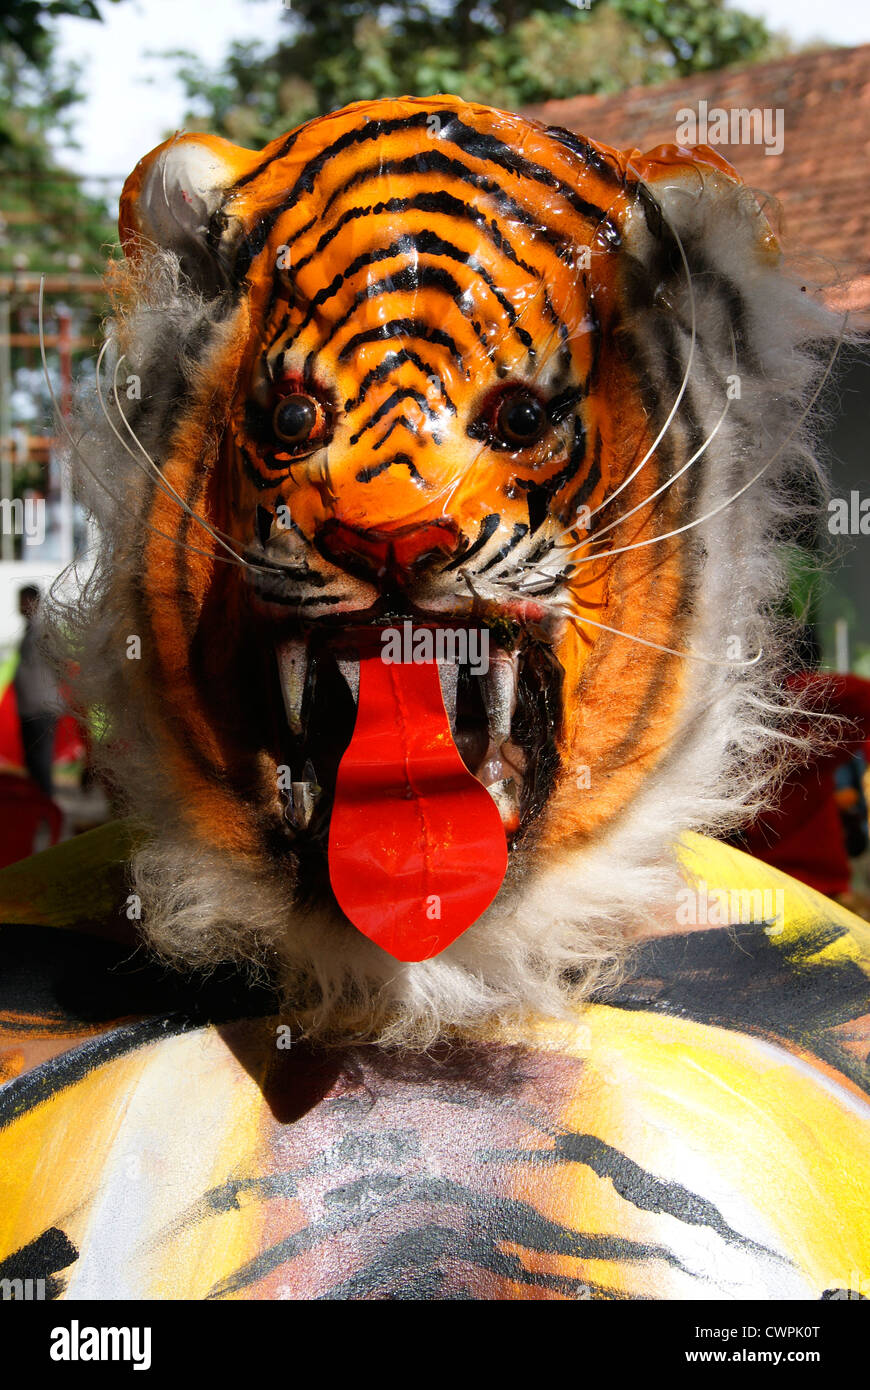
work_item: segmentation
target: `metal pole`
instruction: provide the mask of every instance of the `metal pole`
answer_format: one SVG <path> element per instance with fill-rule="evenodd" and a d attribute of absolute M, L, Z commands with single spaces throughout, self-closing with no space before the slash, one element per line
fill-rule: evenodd
<path fill-rule="evenodd" d="M 71 563 L 73 556 L 73 504 L 68 473 L 63 457 L 63 450 L 58 450 L 56 454 L 59 484 L 59 519 L 61 562 L 64 567 Z M 72 409 L 72 393 L 71 314 L 69 308 L 63 307 L 58 310 L 59 331 L 58 335 L 61 377 L 61 411 L 64 418 L 69 419 Z"/>
<path fill-rule="evenodd" d="M 11 425 L 11 386 L 10 309 L 10 298 L 8 293 L 1 293 L 0 298 L 0 498 L 7 499 L 10 505 L 4 509 L 4 519 L 8 519 L 9 525 L 4 525 L 0 531 L 0 560 L 13 561 L 15 553 L 11 504 L 13 493 Z"/>
<path fill-rule="evenodd" d="M 60 362 L 61 394 L 61 412 L 64 418 L 68 419 L 71 413 L 72 385 L 72 367 L 71 344 L 72 340 L 70 311 L 66 306 L 58 308 L 57 313 L 58 325 L 58 347 Z"/>

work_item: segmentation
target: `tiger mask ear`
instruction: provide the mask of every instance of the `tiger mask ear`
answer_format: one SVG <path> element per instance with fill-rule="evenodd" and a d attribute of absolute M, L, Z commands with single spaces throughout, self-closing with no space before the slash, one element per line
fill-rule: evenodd
<path fill-rule="evenodd" d="M 126 181 L 121 196 L 119 219 L 120 240 L 126 256 L 136 258 L 144 242 L 175 253 L 189 282 L 207 298 L 218 295 L 232 283 L 232 254 L 245 231 L 239 217 L 227 214 L 223 207 L 232 188 L 254 165 L 259 156 L 218 137 L 207 135 L 176 135 L 143 157 Z"/>
<path fill-rule="evenodd" d="M 737 369 L 758 373 L 767 342 L 775 349 L 778 335 L 768 316 L 785 299 L 794 320 L 794 293 L 781 273 L 782 257 L 778 241 L 753 191 L 743 183 L 735 169 L 711 149 L 663 145 L 643 155 L 637 150 L 619 155 L 628 188 L 636 189 L 622 217 L 617 298 L 622 307 L 630 306 L 631 326 L 636 330 L 646 318 L 651 335 L 661 337 L 663 321 L 672 316 L 687 329 L 694 321 L 699 357 L 718 358 L 724 368 L 733 351 L 727 346 L 733 331 Z"/>
<path fill-rule="evenodd" d="M 640 203 L 629 210 L 626 231 L 629 241 L 635 237 L 640 211 L 649 234 L 660 237 L 662 220 L 679 236 L 690 242 L 700 233 L 727 226 L 729 241 L 736 237 L 731 253 L 745 270 L 745 259 L 770 267 L 778 263 L 780 255 L 778 242 L 753 191 L 745 185 L 734 167 L 706 145 L 689 148 L 672 145 L 661 145 L 643 155 L 637 150 L 621 155 L 628 181 L 636 180 L 641 186 Z"/>

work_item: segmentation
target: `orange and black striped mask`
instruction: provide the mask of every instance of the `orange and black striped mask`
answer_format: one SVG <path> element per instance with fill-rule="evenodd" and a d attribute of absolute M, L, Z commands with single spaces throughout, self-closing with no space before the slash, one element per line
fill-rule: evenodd
<path fill-rule="evenodd" d="M 715 322 L 706 340 L 692 304 L 688 253 L 739 320 L 739 290 L 678 233 L 656 190 L 741 206 L 746 257 L 772 264 L 778 252 L 766 224 L 728 166 L 708 149 L 624 153 L 453 97 L 366 102 L 314 121 L 254 153 L 202 134 L 174 137 L 140 162 L 124 188 L 120 227 L 136 297 L 154 246 L 177 257 L 188 287 L 209 309 L 201 331 L 174 352 L 185 373 L 155 354 L 141 365 L 143 401 L 126 412 L 160 468 L 137 510 L 135 536 L 144 678 L 157 694 L 149 716 L 188 823 L 203 840 L 256 860 L 295 856 L 306 893 L 329 893 L 323 853 L 332 836 L 332 888 L 355 921 L 359 896 L 369 899 L 368 926 L 392 920 L 382 944 L 409 959 L 441 949 L 440 891 L 459 894 L 469 926 L 501 881 L 493 817 L 504 847 L 544 855 L 554 845 L 596 839 L 623 813 L 670 749 L 686 714 L 685 661 L 701 560 L 689 524 L 708 502 L 713 453 L 705 443 L 725 401 L 721 370 L 740 345 Z M 447 716 L 432 711 L 432 679 L 373 669 L 387 630 L 426 648 L 439 675 Z M 350 772 L 340 845 L 334 816 L 354 720 L 370 739 Z M 387 803 L 403 789 L 419 830 L 398 829 Z M 472 633 L 489 651 L 485 673 L 468 660 Z M 371 858 L 392 835 L 401 849 L 374 871 Z M 421 919 L 413 931 L 402 926 L 408 892 Z M 452 778 L 452 800 L 437 812 L 438 781 Z M 452 729 L 451 749 L 443 750 L 443 717 Z"/>

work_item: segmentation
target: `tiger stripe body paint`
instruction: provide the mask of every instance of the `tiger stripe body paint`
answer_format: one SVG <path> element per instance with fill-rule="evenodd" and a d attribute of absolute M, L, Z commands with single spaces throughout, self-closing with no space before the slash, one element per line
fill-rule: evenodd
<path fill-rule="evenodd" d="M 764 923 L 664 935 L 646 943 L 621 991 L 570 1020 L 488 1028 L 483 1035 L 443 1041 L 434 1058 L 372 1048 L 311 1049 L 282 1019 L 268 993 L 193 980 L 173 986 L 163 970 L 128 969 L 129 947 L 75 931 L 34 879 L 26 902 L 18 872 L 19 914 L 55 925 L 6 925 L 1 934 L 5 960 L 30 982 L 24 993 L 7 964 L 0 986 L 0 1275 L 45 1278 L 48 1298 L 75 1299 L 594 1299 L 807 1300 L 866 1297 L 868 1260 L 866 1047 L 868 935 L 864 922 L 770 869 L 769 886 L 787 885 L 788 916 L 775 936 Z M 752 859 L 694 836 L 682 848 L 687 885 L 703 878 L 711 890 L 759 882 Z"/>

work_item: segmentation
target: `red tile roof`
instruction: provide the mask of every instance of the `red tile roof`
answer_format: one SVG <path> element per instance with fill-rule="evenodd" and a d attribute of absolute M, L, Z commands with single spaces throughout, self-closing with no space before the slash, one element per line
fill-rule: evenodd
<path fill-rule="evenodd" d="M 714 146 L 759 193 L 771 196 L 780 206 L 771 214 L 787 255 L 794 257 L 808 278 L 827 286 L 826 297 L 833 306 L 860 311 L 870 310 L 870 44 L 851 49 L 832 49 L 788 57 L 773 62 L 695 75 L 657 87 L 635 88 L 614 96 L 586 96 L 550 102 L 524 113 L 618 148 L 647 150 L 663 143 L 677 143 L 677 112 L 706 100 L 708 112 L 716 108 L 767 108 L 783 110 L 783 146 L 781 154 L 766 154 L 763 143 Z"/>

